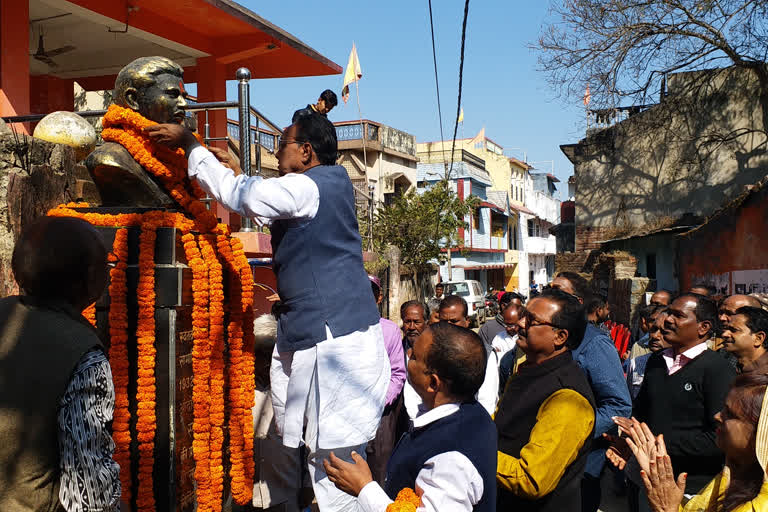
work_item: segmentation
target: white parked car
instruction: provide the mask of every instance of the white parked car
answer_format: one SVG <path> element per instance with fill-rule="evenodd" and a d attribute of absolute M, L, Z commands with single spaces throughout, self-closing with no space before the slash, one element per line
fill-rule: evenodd
<path fill-rule="evenodd" d="M 480 283 L 475 280 L 465 280 L 461 281 L 443 282 L 445 296 L 452 295 L 457 295 L 463 298 L 467 302 L 468 308 L 468 317 L 471 323 L 475 323 L 479 326 L 484 323 L 486 318 L 485 305 L 485 293 Z"/>

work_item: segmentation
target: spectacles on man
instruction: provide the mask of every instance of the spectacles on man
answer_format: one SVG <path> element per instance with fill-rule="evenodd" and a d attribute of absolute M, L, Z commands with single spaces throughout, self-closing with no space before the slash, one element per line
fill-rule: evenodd
<path fill-rule="evenodd" d="M 561 327 L 550 322 L 543 321 L 537 318 L 531 313 L 526 308 L 520 313 L 521 319 L 525 319 L 526 330 L 532 327 L 541 326 L 547 326 L 551 327 L 555 329 L 562 329 Z"/>
<path fill-rule="evenodd" d="M 278 137 L 278 148 L 280 149 L 284 148 L 287 144 L 291 143 L 302 144 L 306 143 L 308 141 L 303 140 L 293 139 L 287 139 L 282 137 Z"/>

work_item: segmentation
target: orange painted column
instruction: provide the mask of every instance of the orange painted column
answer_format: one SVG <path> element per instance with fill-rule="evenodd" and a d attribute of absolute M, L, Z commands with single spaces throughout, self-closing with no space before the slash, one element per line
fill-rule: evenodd
<path fill-rule="evenodd" d="M 30 113 L 29 40 L 29 1 L 11 1 L 1 0 L 0 5 L 0 70 L 0 115 L 5 116 L 20 115 Z M 17 129 L 26 132 L 28 127 L 21 125 L 17 125 Z"/>
<path fill-rule="evenodd" d="M 70 79 L 62 79 L 49 75 L 35 76 L 30 78 L 30 105 L 32 113 L 44 114 L 56 111 L 73 111 L 74 107 L 74 80 Z"/>
<path fill-rule="evenodd" d="M 217 62 L 213 56 L 197 59 L 197 90 L 199 102 L 226 101 L 226 65 Z M 217 110 L 208 112 L 208 117 L 211 137 L 227 137 L 227 110 Z M 240 226 L 239 216 L 228 211 L 218 204 L 213 202 L 212 207 L 217 215 L 222 221 L 236 228 Z M 198 131 L 204 135 L 205 112 L 199 112 L 198 117 Z M 227 146 L 226 141 L 217 141 L 210 144 L 226 150 Z"/>

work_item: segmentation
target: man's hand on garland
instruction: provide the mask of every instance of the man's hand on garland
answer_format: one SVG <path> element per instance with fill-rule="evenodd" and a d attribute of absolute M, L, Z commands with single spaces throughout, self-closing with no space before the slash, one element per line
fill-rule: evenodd
<path fill-rule="evenodd" d="M 192 132 L 182 125 L 167 123 L 150 126 L 143 129 L 144 133 L 154 141 L 173 148 L 183 148 L 187 154 L 199 143 Z"/>

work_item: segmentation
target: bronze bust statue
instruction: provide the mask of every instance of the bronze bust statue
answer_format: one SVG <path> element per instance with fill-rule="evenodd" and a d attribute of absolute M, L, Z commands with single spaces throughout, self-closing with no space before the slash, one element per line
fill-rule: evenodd
<path fill-rule="evenodd" d="M 119 73 L 115 83 L 113 103 L 137 112 L 147 119 L 160 123 L 182 123 L 185 117 L 186 95 L 183 85 L 183 68 L 164 56 L 138 58 L 125 66 Z M 101 196 L 103 206 L 173 207 L 176 203 L 166 192 L 160 183 L 142 167 L 124 147 L 114 142 L 106 142 L 89 155 L 85 163 Z"/>

